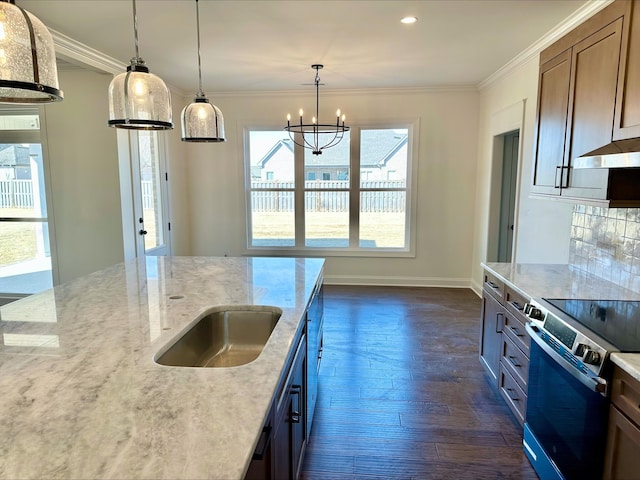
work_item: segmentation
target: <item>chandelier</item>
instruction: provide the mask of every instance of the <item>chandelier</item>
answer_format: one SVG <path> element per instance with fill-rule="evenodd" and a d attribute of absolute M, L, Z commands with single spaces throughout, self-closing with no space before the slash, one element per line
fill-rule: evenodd
<path fill-rule="evenodd" d="M 326 149 L 335 146 L 342 140 L 344 133 L 349 131 L 351 127 L 345 126 L 345 115 L 342 115 L 339 108 L 336 113 L 336 122 L 333 124 L 322 124 L 319 120 L 319 87 L 320 83 L 319 70 L 323 68 L 323 64 L 315 64 L 311 66 L 316 72 L 314 82 L 316 90 L 316 116 L 312 117 L 311 123 L 305 124 L 303 120 L 303 109 L 299 111 L 299 124 L 291 124 L 291 115 L 287 114 L 287 126 L 283 129 L 289 132 L 290 139 L 297 145 L 312 150 L 312 154 L 319 155 Z M 327 139 L 327 142 L 322 145 L 320 144 Z M 300 141 L 296 138 L 299 134 Z"/>

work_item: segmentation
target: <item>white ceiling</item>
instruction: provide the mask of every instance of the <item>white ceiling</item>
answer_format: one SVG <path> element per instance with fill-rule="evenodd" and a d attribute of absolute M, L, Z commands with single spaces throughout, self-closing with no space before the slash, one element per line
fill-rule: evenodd
<path fill-rule="evenodd" d="M 477 85 L 586 4 L 588 0 L 425 0 L 419 1 L 383 0 L 199 0 L 204 92 L 294 90 L 304 88 L 301 84 L 313 82 L 312 63 L 323 63 L 322 81 L 328 89 L 390 88 Z M 195 92 L 197 88 L 197 62 L 195 0 L 137 0 L 140 57 L 145 60 L 151 71 L 184 92 Z M 125 64 L 134 54 L 132 1 L 127 0 L 17 0 L 16 4 L 33 13 L 50 28 Z M 407 15 L 419 17 L 416 24 L 404 25 L 398 20 Z"/>

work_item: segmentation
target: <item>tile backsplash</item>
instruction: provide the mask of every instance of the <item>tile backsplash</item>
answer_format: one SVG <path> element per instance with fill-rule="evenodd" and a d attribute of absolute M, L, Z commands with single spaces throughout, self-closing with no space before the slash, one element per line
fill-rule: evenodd
<path fill-rule="evenodd" d="M 575 205 L 573 211 L 570 242 L 569 263 L 574 266 L 624 287 L 640 292 L 640 208 L 606 208 L 581 205 Z"/>

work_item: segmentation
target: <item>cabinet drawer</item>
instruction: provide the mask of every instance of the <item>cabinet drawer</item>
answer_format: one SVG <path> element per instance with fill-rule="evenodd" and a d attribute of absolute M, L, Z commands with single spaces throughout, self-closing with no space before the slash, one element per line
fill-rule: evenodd
<path fill-rule="evenodd" d="M 507 336 L 503 335 L 502 353 L 501 362 L 504 366 L 518 383 L 526 393 L 528 381 L 529 359 L 525 353 L 512 342 Z"/>
<path fill-rule="evenodd" d="M 491 273 L 484 271 L 484 289 L 488 292 L 495 298 L 502 303 L 504 299 L 504 283 Z"/>
<path fill-rule="evenodd" d="M 523 425 L 525 417 L 527 396 L 512 376 L 505 367 L 501 365 L 500 372 L 500 392 L 509 407 L 521 425 Z"/>
<path fill-rule="evenodd" d="M 530 301 L 530 300 L 512 288 L 508 285 L 505 285 L 504 290 L 504 303 L 508 311 L 520 320 L 523 324 L 528 321 L 527 317 L 523 314 L 524 305 Z"/>
<path fill-rule="evenodd" d="M 510 312 L 507 312 L 504 317 L 504 324 L 503 333 L 509 337 L 513 342 L 516 345 L 525 353 L 528 358 L 530 349 L 530 337 L 526 331 L 524 323 L 517 318 L 519 317 L 514 315 Z"/>
<path fill-rule="evenodd" d="M 640 383 L 636 379 L 620 368 L 616 366 L 614 370 L 612 391 L 611 396 L 612 402 L 626 415 L 634 422 L 640 426 Z"/>

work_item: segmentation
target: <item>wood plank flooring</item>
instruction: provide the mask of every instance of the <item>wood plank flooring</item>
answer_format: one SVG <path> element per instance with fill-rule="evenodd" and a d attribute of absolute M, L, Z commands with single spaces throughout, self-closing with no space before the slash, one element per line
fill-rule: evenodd
<path fill-rule="evenodd" d="M 436 288 L 366 287 L 325 286 L 324 352 L 319 375 L 319 394 L 312 432 L 308 443 L 301 479 L 306 480 L 436 479 L 441 480 L 538 479 L 522 450 L 521 429 L 496 391 L 490 386 L 478 359 L 480 300 L 471 290 Z"/>

